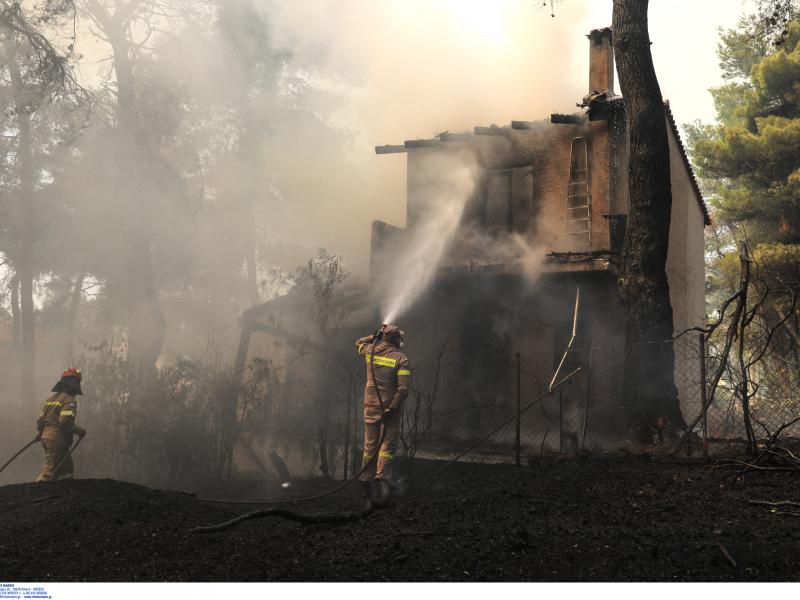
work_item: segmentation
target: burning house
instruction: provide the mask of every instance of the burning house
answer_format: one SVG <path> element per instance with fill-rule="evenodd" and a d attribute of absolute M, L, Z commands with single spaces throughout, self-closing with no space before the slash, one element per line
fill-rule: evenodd
<path fill-rule="evenodd" d="M 323 342 L 316 336 L 306 337 L 315 298 L 293 294 L 245 311 L 238 363 L 241 369 L 252 356 L 270 357 L 281 368 L 272 413 L 279 416 L 308 402 L 327 407 L 348 405 L 336 434 L 344 440 L 357 439 L 358 403 L 364 369 L 352 355 L 352 340 L 374 329 L 385 317 L 395 317 L 408 333 L 407 350 L 414 366 L 414 435 L 425 433 L 429 448 L 448 446 L 443 440 L 474 440 L 513 409 L 518 395 L 524 403 L 545 390 L 572 334 L 576 290 L 580 286 L 581 300 L 569 369 L 581 367 L 581 374 L 524 419 L 522 436 L 532 444 L 600 447 L 620 433 L 625 320 L 616 294 L 616 277 L 628 210 L 625 100 L 614 92 L 614 63 L 610 28 L 589 33 L 590 60 L 589 89 L 577 114 L 554 114 L 545 121 L 513 121 L 509 126 L 492 126 L 375 148 L 378 155 L 405 153 L 407 162 L 407 223 L 403 229 L 381 222 L 373 223 L 369 288 L 343 288 L 329 307 L 338 323 L 326 350 L 313 359 L 310 351 Z M 672 209 L 667 270 L 676 333 L 704 323 L 704 229 L 710 219 L 667 102 Z M 676 383 L 682 408 L 690 420 L 694 391 L 687 387 L 688 353 L 676 351 Z M 278 440 L 280 424 L 292 421 L 276 419 L 269 431 Z M 333 373 L 349 373 L 335 387 L 329 385 Z M 509 442 L 513 431 L 495 437 L 495 443 Z M 350 441 L 337 444 L 338 452 L 349 454 Z"/>

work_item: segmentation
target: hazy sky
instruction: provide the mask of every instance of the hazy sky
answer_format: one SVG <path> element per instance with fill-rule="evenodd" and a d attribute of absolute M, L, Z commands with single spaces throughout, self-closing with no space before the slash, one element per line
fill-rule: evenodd
<path fill-rule="evenodd" d="M 715 116 L 712 101 L 707 89 L 722 82 L 716 54 L 719 27 L 729 28 L 734 27 L 740 15 L 750 7 L 752 3 L 742 0 L 650 0 L 649 23 L 654 61 L 663 96 L 670 100 L 671 107 L 679 123 L 684 123 L 699 119 L 712 122 Z M 587 22 L 611 23 L 611 0 L 590 0 L 590 10 L 587 16 Z"/>
<path fill-rule="evenodd" d="M 314 133 L 297 131 L 296 139 L 305 141 L 295 153 L 285 144 L 285 165 L 270 164 L 296 180 L 296 186 L 285 191 L 290 209 L 284 219 L 274 219 L 283 234 L 300 244 L 300 253 L 310 254 L 317 245 L 344 256 L 351 270 L 365 272 L 368 263 L 371 222 L 377 218 L 402 227 L 405 223 L 405 155 L 375 156 L 375 145 L 401 143 L 406 139 L 431 137 L 442 131 L 471 131 L 474 126 L 545 118 L 552 112 L 571 112 L 588 90 L 588 31 L 611 24 L 612 0 L 560 0 L 553 19 L 541 0 L 253 0 L 266 8 L 275 27 L 277 46 L 290 48 L 299 60 L 313 66 L 309 76 L 341 97 L 332 116 L 327 108 L 324 115 L 353 136 L 346 152 L 352 168 L 346 169 L 320 151 L 308 152 Z M 719 27 L 731 27 L 748 5 L 744 0 L 650 0 L 650 26 L 654 58 L 664 96 L 670 100 L 678 123 L 714 119 L 713 108 L 707 88 L 720 82 L 716 53 Z M 80 47 L 84 53 L 106 56 L 101 43 L 89 38 Z M 306 218 L 311 205 L 315 218 Z"/>
<path fill-rule="evenodd" d="M 332 76 L 326 84 L 347 90 L 345 107 L 336 115 L 336 122 L 356 133 L 350 152 L 359 172 L 345 198 L 336 199 L 355 211 L 347 211 L 347 227 L 353 232 L 346 241 L 335 239 L 344 224 L 333 218 L 320 225 L 319 239 L 343 255 L 355 270 L 364 269 L 369 253 L 369 223 L 375 218 L 403 226 L 405 211 L 405 160 L 403 155 L 375 156 L 372 146 L 434 135 L 442 131 L 470 130 L 476 125 L 507 124 L 513 119 L 543 119 L 553 112 L 571 112 L 588 89 L 588 31 L 611 24 L 611 0 L 564 0 L 556 5 L 556 17 L 535 0 L 274 0 L 279 40 L 312 57 L 326 52 L 331 74 L 341 73 L 347 84 Z M 714 119 L 713 107 L 707 88 L 720 82 L 716 53 L 719 27 L 732 27 L 747 5 L 743 0 L 650 0 L 650 26 L 655 63 L 664 96 L 670 100 L 678 122 Z"/>

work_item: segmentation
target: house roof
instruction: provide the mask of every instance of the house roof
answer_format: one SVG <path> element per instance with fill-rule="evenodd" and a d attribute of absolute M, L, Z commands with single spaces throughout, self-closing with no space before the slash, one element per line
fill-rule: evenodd
<path fill-rule="evenodd" d="M 511 127 L 499 127 L 495 125 L 487 127 L 474 127 L 474 133 L 465 133 L 453 134 L 446 132 L 430 139 L 405 140 L 403 145 L 387 145 L 375 147 L 376 154 L 385 154 L 406 152 L 410 149 L 444 147 L 446 143 L 461 142 L 473 142 L 476 136 L 496 135 L 501 136 L 508 136 L 511 130 L 526 130 L 533 129 L 541 122 L 519 121 L 512 121 Z M 667 118 L 688 175 L 706 226 L 711 224 L 710 212 L 704 200 L 695 174 L 684 145 L 681 135 L 670 106 L 669 101 L 665 101 L 664 105 Z M 592 109 L 597 106 L 624 105 L 623 96 L 594 93 L 584 98 L 582 106 Z M 581 115 L 559 115 L 555 114 L 551 116 L 551 123 L 574 123 Z"/>
<path fill-rule="evenodd" d="M 681 155 L 702 212 L 704 216 L 705 225 L 711 225 L 711 220 L 709 210 L 704 200 L 692 166 L 690 162 L 675 119 L 668 100 L 664 102 L 666 116 L 676 140 L 679 151 Z"/>

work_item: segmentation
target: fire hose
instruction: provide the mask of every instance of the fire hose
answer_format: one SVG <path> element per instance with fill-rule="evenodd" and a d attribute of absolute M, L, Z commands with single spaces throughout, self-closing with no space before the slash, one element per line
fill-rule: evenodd
<path fill-rule="evenodd" d="M 338 523 L 351 521 L 366 517 L 372 512 L 373 506 L 370 501 L 365 510 L 357 512 L 310 515 L 304 515 L 278 508 L 254 510 L 240 515 L 230 520 L 213 525 L 196 527 L 188 531 L 199 533 L 211 533 L 225 530 L 248 520 L 273 516 L 286 518 L 306 524 L 323 523 Z M 271 504 L 298 503 L 322 498 L 333 494 L 348 486 L 360 477 L 376 458 L 385 438 L 385 428 L 382 423 L 376 450 L 369 460 L 356 475 L 339 486 L 327 492 L 313 496 L 288 500 L 273 499 L 261 501 L 242 501 L 206 500 L 207 501 L 234 504 Z M 558 378 L 563 368 L 576 336 L 576 327 L 580 298 L 580 291 L 578 288 L 573 321 L 573 335 L 554 374 L 547 391 L 520 410 L 518 414 L 522 414 L 541 402 L 583 369 L 577 368 L 559 380 Z M 504 421 L 490 432 L 478 443 L 449 460 L 440 468 L 435 471 L 431 477 L 436 477 L 463 457 L 477 448 L 518 416 L 514 415 Z M 385 324 L 373 338 L 370 359 L 370 372 L 375 385 L 374 365 L 376 344 L 382 337 Z M 386 417 L 386 409 L 378 386 L 374 385 L 382 411 L 381 423 Z"/>
<path fill-rule="evenodd" d="M 21 449 L 12 456 L 0 469 L 0 473 L 1 473 L 22 454 L 29 448 L 35 444 L 40 440 L 39 436 L 38 436 L 28 443 Z"/>
<path fill-rule="evenodd" d="M 212 533 L 225 530 L 248 520 L 273 516 L 280 517 L 307 524 L 348 522 L 366 517 L 371 513 L 374 506 L 370 500 L 363 511 L 328 514 L 305 515 L 284 509 L 276 508 L 255 510 L 237 516 L 230 520 L 213 525 L 196 527 L 188 530 L 193 533 Z M 268 499 L 260 501 L 242 501 L 206 500 L 204 501 L 230 504 L 288 504 L 304 502 L 320 499 L 335 494 L 355 482 L 373 463 L 377 458 L 386 434 L 386 430 L 383 424 L 387 412 L 378 386 L 375 379 L 374 366 L 376 344 L 383 336 L 384 324 L 375 335 L 373 339 L 370 355 L 370 371 L 382 412 L 380 433 L 375 452 L 355 475 L 338 486 L 328 491 L 316 495 L 292 499 Z"/>
<path fill-rule="evenodd" d="M 376 384 L 375 387 L 382 412 L 381 422 L 381 428 L 376 451 L 355 475 L 332 489 L 319 494 L 292 499 L 278 498 L 255 500 L 201 499 L 206 502 L 241 505 L 282 504 L 291 504 L 311 501 L 321 499 L 332 495 L 346 488 L 359 479 L 362 474 L 377 460 L 380 448 L 385 438 L 385 428 L 382 421 L 386 416 L 386 409 L 379 389 Z M 375 345 L 383 336 L 384 324 L 374 336 L 370 356 L 370 372 L 375 383 L 374 366 L 374 355 Z M 275 512 L 275 516 L 288 516 L 283 514 L 279 515 Z M 206 530 L 197 527 L 197 531 Z M 302 520 L 297 517 L 293 520 Z"/>
<path fill-rule="evenodd" d="M 41 437 L 37 436 L 12 456 L 0 469 L 0 474 L 21 455 L 29 448 L 40 441 Z M 78 447 L 84 437 L 79 437 L 67 454 L 58 464 L 54 470 L 52 477 L 55 478 L 55 477 L 65 463 L 71 456 Z"/>
<path fill-rule="evenodd" d="M 580 287 L 577 287 L 574 307 L 572 335 L 559 364 L 554 373 L 549 385 L 548 390 L 519 411 L 519 415 L 524 413 L 534 406 L 540 403 L 548 396 L 582 370 L 580 367 L 558 380 L 577 336 L 577 321 L 580 308 Z M 280 504 L 304 502 L 327 497 L 347 487 L 359 478 L 379 455 L 379 450 L 385 438 L 385 428 L 382 424 L 376 451 L 369 460 L 355 476 L 329 491 L 317 495 L 293 499 L 275 499 L 240 501 L 229 501 L 217 499 L 204 499 L 204 501 L 231 504 Z M 278 508 L 265 510 L 253 511 L 218 526 L 200 527 L 191 530 L 205 532 L 218 531 L 234 525 L 242 521 L 263 516 L 282 516 L 296 520 L 302 520 L 302 516 L 292 513 L 288 516 Z M 478 443 L 449 460 L 433 474 L 433 478 L 476 449 L 500 430 L 515 419 L 515 415 L 504 421 L 490 432 Z M 375 346 L 382 336 L 387 325 L 383 324 L 373 338 L 370 356 L 370 372 L 374 383 Z M 379 386 L 375 385 L 378 398 L 382 411 L 381 423 L 386 417 L 386 408 L 380 393 Z"/>

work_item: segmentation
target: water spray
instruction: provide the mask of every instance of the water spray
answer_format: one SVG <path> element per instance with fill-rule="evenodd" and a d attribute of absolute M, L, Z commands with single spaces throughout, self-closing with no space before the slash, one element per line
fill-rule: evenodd
<path fill-rule="evenodd" d="M 458 154 L 428 159 L 424 167 L 427 172 L 419 175 L 431 177 L 431 192 L 424 198 L 415 222 L 409 224 L 408 237 L 403 246 L 403 258 L 395 262 L 393 271 L 387 279 L 388 285 L 385 304 L 383 305 L 384 323 L 394 323 L 429 287 L 459 226 L 467 201 L 474 194 L 478 170 L 473 162 L 474 158 Z"/>

